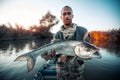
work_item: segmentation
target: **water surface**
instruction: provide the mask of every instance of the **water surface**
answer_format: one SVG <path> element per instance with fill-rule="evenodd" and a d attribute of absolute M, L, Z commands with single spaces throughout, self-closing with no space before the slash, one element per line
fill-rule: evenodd
<path fill-rule="evenodd" d="M 31 51 L 41 46 L 50 42 L 50 40 L 44 39 L 33 39 L 31 40 L 24 40 L 12 41 L 8 41 L 0 42 L 0 80 L 32 80 L 34 76 L 34 75 L 38 70 L 45 62 L 40 56 L 37 59 L 36 64 L 33 70 L 30 72 L 27 71 L 26 61 L 24 62 L 20 62 L 18 61 L 14 62 L 15 58 L 20 55 Z M 100 51 L 102 55 L 102 58 L 100 59 L 94 59 L 85 61 L 85 80 L 119 80 L 120 66 L 120 57 L 118 56 L 118 52 L 116 55 L 116 53 L 104 48 L 105 49 L 101 48 L 100 47 Z"/>

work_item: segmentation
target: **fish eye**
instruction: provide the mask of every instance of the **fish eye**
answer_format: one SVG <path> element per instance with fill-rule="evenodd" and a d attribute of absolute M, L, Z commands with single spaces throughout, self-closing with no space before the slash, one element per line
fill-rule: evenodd
<path fill-rule="evenodd" d="M 84 47 L 84 45 L 80 44 L 80 47 Z"/>
<path fill-rule="evenodd" d="M 83 47 L 83 45 L 80 46 Z"/>
<path fill-rule="evenodd" d="M 89 48 L 85 48 L 86 51 L 90 51 L 90 49 Z"/>

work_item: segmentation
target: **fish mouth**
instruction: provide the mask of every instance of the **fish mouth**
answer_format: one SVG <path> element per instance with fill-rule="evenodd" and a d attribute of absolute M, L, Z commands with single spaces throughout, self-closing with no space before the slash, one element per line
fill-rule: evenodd
<path fill-rule="evenodd" d="M 94 58 L 102 58 L 102 57 L 99 51 L 95 51 L 92 56 Z"/>

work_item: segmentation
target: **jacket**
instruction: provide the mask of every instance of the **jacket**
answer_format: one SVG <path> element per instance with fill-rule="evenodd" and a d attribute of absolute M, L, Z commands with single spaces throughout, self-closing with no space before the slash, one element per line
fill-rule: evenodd
<path fill-rule="evenodd" d="M 78 40 L 83 41 L 84 39 L 85 34 L 88 33 L 86 28 L 79 26 L 76 25 L 74 26 L 75 30 L 74 28 L 75 32 L 74 30 L 72 37 L 71 36 L 70 40 Z M 54 39 L 58 39 L 63 40 L 67 39 L 67 36 L 65 39 L 64 37 L 63 33 L 64 34 L 62 30 L 64 30 L 64 29 L 63 25 L 60 30 L 61 31 L 59 31 L 55 34 Z M 85 41 L 90 42 L 90 37 L 91 36 L 87 35 Z"/>

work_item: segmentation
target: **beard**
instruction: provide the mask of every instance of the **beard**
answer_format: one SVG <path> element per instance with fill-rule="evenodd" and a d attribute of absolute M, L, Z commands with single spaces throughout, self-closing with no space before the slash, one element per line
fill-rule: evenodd
<path fill-rule="evenodd" d="M 63 24 L 67 26 L 71 25 L 72 21 L 69 19 L 65 19 L 63 23 L 65 23 Z"/>

